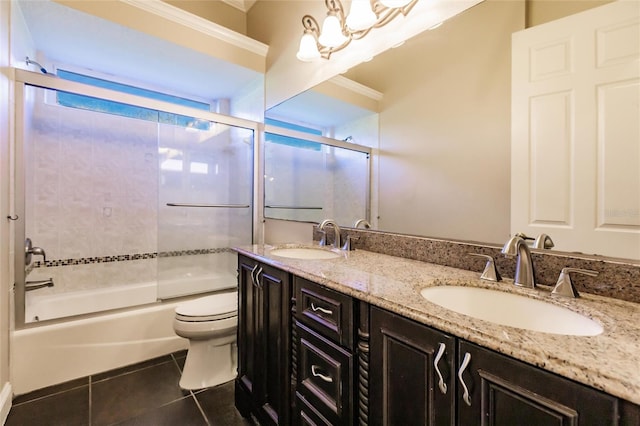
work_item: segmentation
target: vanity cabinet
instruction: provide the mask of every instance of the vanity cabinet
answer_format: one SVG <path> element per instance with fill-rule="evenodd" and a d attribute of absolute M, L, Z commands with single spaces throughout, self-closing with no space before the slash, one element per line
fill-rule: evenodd
<path fill-rule="evenodd" d="M 618 399 L 614 397 L 532 366 L 465 341 L 460 340 L 458 354 L 458 372 L 462 370 L 458 388 L 457 408 L 459 424 L 477 424 L 483 419 L 489 424 L 496 425 L 534 424 L 539 425 L 572 425 L 576 424 L 599 425 L 618 425 Z"/>
<path fill-rule="evenodd" d="M 469 425 L 484 424 L 509 426 L 518 424 L 547 425 L 569 424 L 618 425 L 618 399 L 593 389 L 500 354 L 446 334 L 403 317 L 372 306 L 370 324 L 371 329 L 370 378 L 370 425 Z"/>
<path fill-rule="evenodd" d="M 454 370 L 456 355 L 455 338 L 426 326 L 376 307 L 371 307 L 370 316 L 369 420 L 371 425 L 452 425 L 455 421 L 454 405 L 455 401 L 455 377 Z"/>
<path fill-rule="evenodd" d="M 355 304 L 352 298 L 299 277 L 294 277 L 295 302 L 293 312 L 295 320 L 293 327 L 294 351 L 292 362 L 294 371 L 295 403 L 294 424 L 303 425 L 351 425 L 354 421 L 354 383 L 356 378 L 354 350 L 355 320 Z"/>
<path fill-rule="evenodd" d="M 235 396 L 236 406 L 243 416 L 248 417 L 253 414 L 262 425 L 290 424 L 290 402 L 290 365 L 289 356 L 291 349 L 291 278 L 288 273 L 241 255 L 238 259 L 238 291 L 239 295 L 238 316 L 238 374 L 235 385 Z"/>
<path fill-rule="evenodd" d="M 239 302 L 238 325 L 238 374 L 235 384 L 235 405 L 244 417 L 252 416 L 262 425 L 465 425 L 619 425 L 640 426 L 640 406 L 620 399 L 409 319 L 239 254 L 238 263 Z"/>

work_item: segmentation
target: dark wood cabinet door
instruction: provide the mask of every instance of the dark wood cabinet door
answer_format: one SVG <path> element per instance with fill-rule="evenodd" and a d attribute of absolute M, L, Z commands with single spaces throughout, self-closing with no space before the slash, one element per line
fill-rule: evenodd
<path fill-rule="evenodd" d="M 260 327 L 261 299 L 254 275 L 257 270 L 258 262 L 239 256 L 238 265 L 239 302 L 238 307 L 238 330 L 237 334 L 238 356 L 238 372 L 237 381 L 241 383 L 244 391 L 252 398 L 257 397 L 260 393 L 260 383 L 257 382 L 261 374 L 259 355 L 263 350 L 259 337 L 261 333 Z M 240 408 L 243 415 L 249 415 Z"/>
<path fill-rule="evenodd" d="M 242 415 L 246 417 L 253 413 L 263 425 L 289 425 L 290 375 L 289 353 L 291 348 L 290 336 L 291 280 L 288 273 L 239 255 L 238 265 L 239 297 L 238 326 L 238 376 L 236 382 L 236 406 Z"/>
<path fill-rule="evenodd" d="M 529 425 L 543 426 L 548 425 L 618 425 L 617 399 L 599 391 L 557 376 L 538 368 L 464 341 L 460 341 L 458 353 L 459 365 L 468 360 L 466 367 L 462 372 L 458 387 L 458 397 L 457 402 L 460 425 L 494 425 L 498 426 Z M 469 397 L 465 397 L 465 388 Z"/>
<path fill-rule="evenodd" d="M 374 425 L 404 426 L 419 425 L 452 425 L 455 421 L 454 405 L 455 397 L 454 363 L 455 359 L 455 338 L 413 321 L 372 306 L 370 314 L 369 424 Z"/>
<path fill-rule="evenodd" d="M 269 422 L 285 425 L 289 423 L 290 379 L 290 368 L 289 355 L 290 349 L 291 285 L 288 273 L 262 264 L 262 272 L 258 275 L 259 284 L 262 294 L 262 339 L 264 347 L 261 353 L 263 369 L 260 373 L 263 377 L 264 388 L 262 409 Z"/>

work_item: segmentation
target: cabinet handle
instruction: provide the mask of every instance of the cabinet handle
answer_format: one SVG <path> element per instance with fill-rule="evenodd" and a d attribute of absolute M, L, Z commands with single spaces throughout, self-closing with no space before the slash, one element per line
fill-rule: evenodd
<path fill-rule="evenodd" d="M 446 395 L 447 391 L 447 386 L 443 379 L 443 377 L 439 369 L 438 365 L 440 360 L 444 354 L 446 348 L 444 343 L 439 343 L 439 348 L 433 363 L 434 367 L 439 379 L 438 384 L 441 392 Z"/>
<path fill-rule="evenodd" d="M 257 287 L 257 284 L 256 279 L 254 275 L 257 270 L 259 265 L 257 264 L 256 264 L 251 271 L 250 275 L 251 277 L 252 284 Z"/>
<path fill-rule="evenodd" d="M 316 306 L 312 303 L 311 302 L 311 307 L 312 311 L 316 312 L 319 311 L 326 314 L 331 315 L 334 313 L 330 310 L 317 306 Z"/>
<path fill-rule="evenodd" d="M 464 381 L 463 376 L 464 372 L 471 360 L 471 354 L 467 352 L 464 356 L 462 363 L 458 372 L 458 378 L 464 390 L 463 395 L 463 399 L 465 403 L 469 406 L 471 406 L 471 398 L 467 387 Z"/>
<path fill-rule="evenodd" d="M 321 367 L 316 365 L 312 365 L 311 368 L 312 375 L 315 377 L 319 377 L 322 380 L 326 382 L 331 383 L 333 382 L 333 379 L 329 376 L 323 374 L 316 371 L 321 369 Z"/>
<path fill-rule="evenodd" d="M 263 288 L 262 284 L 260 283 L 260 279 L 259 277 L 262 272 L 263 272 L 263 268 L 261 266 L 256 273 L 255 276 L 256 280 L 256 284 L 258 288 Z"/>

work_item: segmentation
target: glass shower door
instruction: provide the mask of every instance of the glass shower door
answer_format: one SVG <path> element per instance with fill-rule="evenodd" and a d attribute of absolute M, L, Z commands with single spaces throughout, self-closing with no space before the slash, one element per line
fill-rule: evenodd
<path fill-rule="evenodd" d="M 254 133 L 252 129 L 241 128 L 208 121 L 195 120 L 188 127 L 159 124 L 159 198 L 158 221 L 158 297 L 162 299 L 237 287 L 235 246 L 251 244 L 253 232 L 252 198 Z"/>

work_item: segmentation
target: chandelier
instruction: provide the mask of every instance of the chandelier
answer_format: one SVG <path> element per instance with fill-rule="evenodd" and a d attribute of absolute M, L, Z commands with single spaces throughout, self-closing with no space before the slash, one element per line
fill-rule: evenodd
<path fill-rule="evenodd" d="M 350 11 L 346 13 L 340 0 L 324 0 L 328 11 L 321 30 L 316 20 L 311 15 L 305 15 L 302 19 L 304 30 L 300 43 L 299 49 L 296 56 L 301 61 L 309 62 L 321 58 L 328 59 L 332 53 L 343 49 L 353 40 L 358 40 L 364 37 L 374 28 L 379 28 L 385 25 L 401 14 L 405 17 L 419 0 L 352 0 Z"/>

